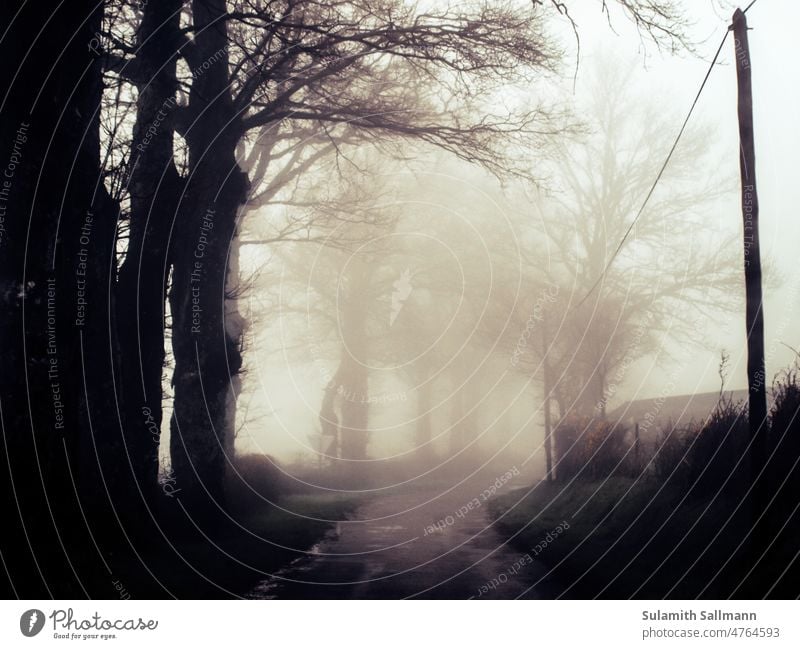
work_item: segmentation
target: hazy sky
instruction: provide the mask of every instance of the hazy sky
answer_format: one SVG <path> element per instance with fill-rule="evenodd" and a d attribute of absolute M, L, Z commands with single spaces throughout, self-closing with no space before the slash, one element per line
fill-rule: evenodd
<path fill-rule="evenodd" d="M 780 343 L 800 347 L 800 328 L 797 324 L 800 298 L 800 275 L 795 268 L 800 234 L 798 170 L 800 166 L 800 129 L 797 124 L 800 86 L 792 76 L 800 63 L 794 30 L 800 19 L 800 3 L 789 0 L 759 0 L 748 13 L 754 92 L 754 108 L 762 255 L 773 260 L 783 280 L 780 286 L 765 292 L 766 341 L 768 378 L 792 361 L 794 354 Z M 682 117 L 688 109 L 737 4 L 694 0 L 685 3 L 695 24 L 693 30 L 700 56 L 662 54 L 648 42 L 643 46 L 633 27 L 620 16 L 614 16 L 615 36 L 594 3 L 576 3 L 572 13 L 579 25 L 584 56 L 588 58 L 595 50 L 610 51 L 623 58 L 639 56 L 641 76 L 646 86 L 655 89 L 669 88 L 674 94 L 672 106 Z M 738 178 L 738 132 L 736 108 L 736 73 L 733 64 L 734 44 L 730 35 L 692 119 L 717 124 L 720 168 L 726 167 Z M 680 372 L 686 392 L 718 389 L 718 353 L 688 349 L 674 351 L 679 363 L 668 370 Z M 722 319 L 718 325 L 720 344 L 731 352 L 730 386 L 746 387 L 744 356 L 744 315 Z M 741 233 L 741 217 L 737 192 L 720 204 L 718 215 L 720 231 L 735 225 Z M 658 394 L 666 373 L 655 369 L 649 377 L 642 376 L 639 386 L 643 394 Z M 586 76 L 579 69 L 578 93 Z M 645 372 L 650 366 L 642 363 Z"/>
<path fill-rule="evenodd" d="M 796 323 L 800 308 L 800 275 L 794 267 L 800 234 L 796 207 L 800 202 L 800 183 L 795 176 L 800 168 L 797 117 L 800 89 L 791 75 L 800 61 L 791 31 L 800 21 L 800 3 L 784 0 L 760 0 L 748 13 L 754 81 L 758 186 L 761 210 L 762 256 L 773 259 L 783 284 L 766 292 L 767 372 L 769 379 L 793 360 L 793 353 L 780 343 L 800 348 L 800 329 Z M 590 58 L 598 53 L 636 62 L 641 89 L 669 93 L 670 111 L 679 117 L 673 127 L 676 134 L 729 21 L 734 4 L 695 0 L 684 2 L 694 23 L 693 32 L 699 56 L 683 53 L 676 56 L 660 51 L 651 43 L 642 41 L 634 28 L 621 14 L 613 15 L 613 32 L 599 9 L 601 2 L 573 3 L 572 14 L 579 26 L 584 65 L 579 68 L 575 96 L 580 98 L 589 84 Z M 299 364 L 292 374 L 284 370 L 293 359 L 259 354 L 251 360 L 247 386 L 256 390 L 252 400 L 242 395 L 251 404 L 248 415 L 257 418 L 241 430 L 241 443 L 251 449 L 259 448 L 289 459 L 282 451 L 306 444 L 309 427 L 316 427 L 318 402 L 322 387 L 323 364 L 313 361 Z M 650 358 L 638 363 L 618 397 L 658 395 L 668 382 L 675 382 L 674 394 L 718 390 L 719 349 L 724 347 L 732 354 L 728 387 L 739 388 L 746 386 L 744 355 L 744 314 L 740 313 L 709 322 L 709 339 L 719 341 L 714 349 L 669 347 L 675 362 L 657 368 Z M 738 138 L 733 37 L 729 37 L 719 62 L 711 76 L 693 119 L 716 125 L 717 142 L 714 153 L 720 170 L 738 179 Z M 710 215 L 720 232 L 741 231 L 738 184 Z M 565 65 L 564 88 L 571 93 L 575 43 L 567 24 L 552 26 L 573 56 Z"/>

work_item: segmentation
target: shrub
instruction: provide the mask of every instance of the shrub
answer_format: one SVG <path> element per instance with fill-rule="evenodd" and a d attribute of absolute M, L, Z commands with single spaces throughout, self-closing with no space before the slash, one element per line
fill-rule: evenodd
<path fill-rule="evenodd" d="M 577 476 L 593 480 L 604 479 L 613 475 L 628 475 L 632 473 L 634 466 L 632 446 L 628 439 L 626 428 L 620 424 L 613 424 L 605 420 L 593 418 L 573 416 L 565 419 L 555 428 L 554 433 L 557 460 L 556 475 L 559 480 L 567 481 Z"/>
<path fill-rule="evenodd" d="M 269 505 L 279 495 L 285 491 L 285 479 L 276 461 L 271 456 L 263 454 L 236 455 L 231 461 L 231 465 L 227 467 L 225 489 L 229 504 L 234 509 L 241 509 L 262 508 Z"/>
<path fill-rule="evenodd" d="M 687 481 L 688 473 L 688 463 L 686 459 L 687 445 L 686 441 L 687 431 L 677 428 L 671 423 L 660 428 L 657 435 L 651 463 L 653 474 L 660 483 L 669 483 L 674 485 L 685 486 Z"/>
<path fill-rule="evenodd" d="M 749 434 L 748 422 L 744 404 L 727 398 L 722 398 L 713 412 L 700 427 L 686 433 L 687 453 L 686 457 L 689 481 L 693 495 L 702 496 L 715 495 L 724 485 L 725 491 L 746 486 L 749 472 L 747 453 Z"/>
<path fill-rule="evenodd" d="M 772 456 L 768 466 L 768 477 L 773 491 L 780 489 L 783 497 L 795 504 L 800 494 L 800 467 L 795 465 L 800 457 L 800 385 L 798 385 L 798 367 L 794 366 L 777 377 L 772 388 L 773 404 L 770 414 L 771 424 L 768 436 L 768 456 Z"/>
<path fill-rule="evenodd" d="M 553 430 L 554 447 L 556 464 L 555 469 L 556 478 L 560 481 L 567 482 L 573 479 L 582 468 L 583 460 L 582 446 L 580 440 L 580 436 L 584 429 L 586 420 L 573 416 L 567 416 Z"/>

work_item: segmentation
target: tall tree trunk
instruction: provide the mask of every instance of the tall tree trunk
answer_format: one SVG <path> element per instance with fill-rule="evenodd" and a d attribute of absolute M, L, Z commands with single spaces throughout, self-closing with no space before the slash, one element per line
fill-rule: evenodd
<path fill-rule="evenodd" d="M 595 412 L 601 419 L 605 419 L 607 411 L 606 394 L 606 370 L 605 363 L 600 361 L 595 371 L 595 383 L 596 389 L 595 400 Z"/>
<path fill-rule="evenodd" d="M 417 457 L 423 459 L 429 459 L 433 456 L 431 411 L 433 398 L 432 397 L 432 379 L 428 372 L 425 372 L 421 379 L 420 385 L 416 389 L 417 424 L 415 438 L 415 448 Z"/>
<path fill-rule="evenodd" d="M 236 233 L 237 217 L 248 196 L 248 177 L 239 169 L 235 154 L 240 133 L 228 86 L 228 71 L 226 6 L 224 0 L 197 0 L 192 3 L 195 34 L 194 44 L 197 58 L 210 64 L 193 78 L 189 103 L 192 125 L 186 134 L 189 151 L 189 174 L 186 192 L 179 208 L 180 224 L 173 248 L 173 273 L 170 296 L 170 303 L 173 320 L 172 341 L 175 363 L 173 376 L 174 396 L 170 449 L 173 471 L 183 504 L 198 513 L 207 512 L 224 503 L 223 482 L 226 465 L 225 450 L 230 448 L 234 432 L 232 428 L 235 388 L 230 379 L 238 374 L 241 366 L 240 340 L 233 338 L 226 324 L 226 292 L 228 288 L 229 249 Z"/>
<path fill-rule="evenodd" d="M 453 359 L 452 368 L 452 377 L 453 393 L 450 400 L 450 453 L 453 455 L 464 450 L 469 442 L 471 418 L 465 411 L 471 405 L 467 402 L 468 386 L 466 364 L 463 354 Z"/>
<path fill-rule="evenodd" d="M 352 330 L 345 336 L 352 344 L 343 346 L 340 364 L 336 374 L 337 388 L 341 412 L 340 442 L 341 458 L 351 460 L 365 460 L 367 456 L 367 448 L 369 440 L 369 398 L 368 371 L 362 360 L 363 340 L 358 342 Z M 349 326 L 354 326 L 351 319 Z"/>
<path fill-rule="evenodd" d="M 167 250 L 182 186 L 173 158 L 177 81 L 176 68 L 182 0 L 163 0 L 146 3 L 137 36 L 138 47 L 136 69 L 138 92 L 136 122 L 134 126 L 129 188 L 131 200 L 131 211 L 127 254 L 120 270 L 117 306 L 122 364 L 121 386 L 125 395 L 125 438 L 137 483 L 147 498 L 159 494 L 157 482 L 163 394 L 162 379 L 165 357 L 165 323 L 166 286 L 170 265 Z"/>
<path fill-rule="evenodd" d="M 546 473 L 545 477 L 546 481 L 551 482 L 554 480 L 552 444 L 552 425 L 551 402 L 553 389 L 551 375 L 550 364 L 547 357 L 549 341 L 547 331 L 546 323 L 543 321 L 541 330 L 542 334 L 541 338 L 543 375 L 543 404 L 544 426 L 544 444 L 546 464 Z"/>
<path fill-rule="evenodd" d="M 11 0 L 1 4 L 0 21 L 9 28 L 0 43 L 5 97 L 0 129 L 0 319 L 5 345 L 0 360 L 0 412 L 4 440 L 0 452 L 0 486 L 3 502 L 3 533 L 0 537 L 7 583 L 4 592 L 27 598 L 83 596 L 102 578 L 83 518 L 84 514 L 103 548 L 112 534 L 105 518 L 112 505 L 105 496 L 117 494 L 119 445 L 111 360 L 117 355 L 110 319 L 109 282 L 113 282 L 116 211 L 103 186 L 100 171 L 99 109 L 102 86 L 99 55 L 86 47 L 100 28 L 103 5 L 80 0 L 54 8 L 44 22 L 40 5 Z"/>
<path fill-rule="evenodd" d="M 240 311 L 241 276 L 240 261 L 241 245 L 239 233 L 239 225 L 243 215 L 240 213 L 230 244 L 226 281 L 225 324 L 226 338 L 237 343 L 239 355 L 242 349 L 244 336 L 247 326 L 247 321 Z M 242 388 L 241 374 L 233 371 L 230 375 L 230 388 L 226 393 L 226 415 L 225 428 L 228 433 L 225 437 L 225 452 L 229 458 L 235 453 L 236 421 L 236 404 Z"/>
<path fill-rule="evenodd" d="M 356 460 L 365 460 L 367 456 L 367 448 L 369 440 L 368 426 L 369 422 L 368 383 L 368 373 L 366 367 L 356 359 L 346 356 L 343 360 L 343 370 L 342 375 L 343 396 L 341 402 L 341 454 L 343 459 Z M 343 354 L 348 355 L 350 351 L 344 350 Z"/>
<path fill-rule="evenodd" d="M 454 390 L 451 401 L 451 425 L 450 440 L 451 454 L 463 452 L 474 440 L 477 429 L 475 401 L 471 399 L 474 386 L 474 377 L 467 377 L 468 368 L 462 352 L 461 356 L 453 360 L 453 386 Z M 472 451 L 476 450 L 473 445 Z"/>
<path fill-rule="evenodd" d="M 452 381 L 453 391 L 450 398 L 450 433 L 449 435 L 450 455 L 453 456 L 460 452 L 465 446 L 465 441 L 463 417 L 463 391 L 460 387 L 461 380 L 457 377 Z"/>
<path fill-rule="evenodd" d="M 326 386 L 321 404 L 319 416 L 321 431 L 321 442 L 319 452 L 320 454 L 319 461 L 320 466 L 325 460 L 332 461 L 340 456 L 340 425 L 339 418 L 336 412 L 337 389 L 338 385 L 335 378 Z"/>
<path fill-rule="evenodd" d="M 342 347 L 340 365 L 336 374 L 341 396 L 341 453 L 343 459 L 356 460 L 363 460 L 367 458 L 369 411 L 368 386 L 368 370 L 366 362 L 368 354 L 367 323 L 368 307 L 367 298 L 370 282 L 369 267 L 361 259 L 353 258 L 350 264 L 350 274 L 346 279 L 347 293 L 341 315 Z"/>

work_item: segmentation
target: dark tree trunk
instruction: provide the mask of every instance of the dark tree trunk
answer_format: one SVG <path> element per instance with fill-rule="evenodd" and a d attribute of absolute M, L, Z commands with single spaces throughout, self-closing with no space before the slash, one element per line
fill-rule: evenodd
<path fill-rule="evenodd" d="M 320 465 L 325 461 L 332 461 L 339 457 L 340 450 L 339 446 L 340 424 L 339 419 L 335 408 L 337 393 L 337 385 L 335 379 L 325 388 L 321 404 L 319 417 L 321 428 L 321 446 L 319 450 L 320 454 L 319 461 Z"/>
<path fill-rule="evenodd" d="M 368 373 L 366 368 L 359 360 L 347 356 L 342 360 L 343 365 L 342 378 L 343 394 L 341 402 L 341 454 L 343 459 L 356 460 L 365 460 L 367 456 L 367 448 L 369 440 L 368 426 L 369 422 L 368 381 Z M 343 350 L 343 355 L 350 354 L 352 350 Z"/>
<path fill-rule="evenodd" d="M 605 364 L 601 362 L 598 365 L 595 371 L 595 383 L 596 387 L 595 402 L 595 412 L 601 419 L 605 419 L 607 410 L 606 395 L 606 369 Z"/>
<path fill-rule="evenodd" d="M 452 382 L 453 390 L 450 399 L 450 432 L 449 437 L 450 455 L 453 456 L 462 451 L 466 444 L 464 428 L 465 424 L 464 419 L 464 408 L 463 403 L 464 399 L 460 376 L 456 376 Z"/>
<path fill-rule="evenodd" d="M 231 395 L 236 391 L 231 380 L 241 368 L 240 341 L 229 335 L 226 323 L 227 252 L 235 231 L 236 214 L 246 197 L 246 183 L 232 157 L 225 159 L 221 153 L 212 158 L 228 168 L 222 173 L 211 164 L 198 166 L 192 175 L 185 203 L 191 208 L 182 214 L 182 228 L 186 228 L 180 246 L 174 247 L 174 265 L 170 303 L 173 320 L 172 341 L 175 363 L 173 378 L 174 394 L 174 410 L 171 425 L 171 455 L 173 472 L 184 499 L 211 497 L 222 503 L 222 481 L 226 465 L 225 450 L 230 448 L 234 433 Z M 205 189 L 226 175 L 227 180 L 215 195 Z M 205 210 L 195 209 L 205 205 Z"/>
<path fill-rule="evenodd" d="M 137 36 L 139 47 L 136 64 L 138 87 L 137 111 L 130 167 L 131 213 L 127 254 L 120 270 L 117 306 L 122 364 L 121 386 L 126 396 L 125 411 L 125 438 L 137 483 L 147 498 L 159 493 L 157 484 L 160 435 L 162 420 L 162 379 L 165 356 L 165 323 L 166 285 L 170 264 L 167 250 L 182 185 L 173 157 L 175 119 L 176 61 L 181 0 L 163 0 L 146 4 Z"/>
<path fill-rule="evenodd" d="M 237 217 L 248 196 L 248 179 L 236 163 L 235 152 L 240 135 L 228 85 L 227 33 L 224 0 L 196 0 L 192 5 L 196 36 L 194 42 L 197 58 L 211 64 L 194 78 L 191 88 L 189 110 L 193 124 L 186 134 L 189 151 L 189 175 L 185 194 L 179 207 L 180 223 L 172 250 L 173 266 L 170 303 L 173 320 L 172 341 L 175 363 L 173 376 L 174 408 L 170 431 L 170 450 L 173 470 L 182 503 L 198 512 L 215 511 L 218 506 L 224 506 L 223 481 L 226 465 L 226 450 L 231 447 L 234 431 L 232 426 L 235 388 L 232 381 L 241 368 L 240 340 L 226 326 L 229 250 L 236 231 Z"/>
<path fill-rule="evenodd" d="M 346 296 L 340 318 L 343 341 L 340 364 L 336 376 L 341 396 L 341 455 L 344 460 L 365 460 L 367 457 L 369 413 L 369 375 L 366 361 L 368 354 L 367 318 L 370 280 L 369 267 L 361 260 L 354 258 L 350 264 L 351 271 L 346 280 Z M 358 470 L 358 466 L 354 464 L 349 470 Z"/>
<path fill-rule="evenodd" d="M 551 409 L 552 389 L 553 389 L 551 377 L 550 362 L 547 357 L 549 341 L 546 328 L 543 323 L 542 332 L 542 356 L 543 378 L 543 405 L 544 427 L 544 443 L 546 466 L 546 473 L 545 477 L 546 481 L 551 482 L 554 480 L 554 474 L 552 442 L 552 416 Z"/>
<path fill-rule="evenodd" d="M 419 458 L 428 459 L 433 456 L 432 439 L 432 423 L 431 419 L 432 397 L 432 378 L 429 376 L 424 376 L 416 390 L 417 398 L 416 402 L 417 410 L 417 422 L 415 440 L 416 454 Z"/>
<path fill-rule="evenodd" d="M 451 398 L 451 425 L 450 440 L 451 454 L 460 453 L 464 458 L 464 451 L 469 447 L 468 454 L 474 454 L 477 449 L 474 443 L 478 432 L 477 411 L 476 376 L 468 376 L 469 369 L 465 357 L 461 356 L 453 360 L 453 368 L 455 373 L 453 377 L 453 394 Z"/>
<path fill-rule="evenodd" d="M 96 566 L 103 565 L 82 522 L 85 514 L 102 549 L 111 536 L 109 499 L 118 494 L 120 448 L 111 362 L 117 355 L 110 313 L 109 283 L 115 278 L 114 245 L 117 213 L 103 186 L 100 170 L 99 108 L 102 85 L 99 54 L 87 47 L 101 27 L 102 5 L 78 0 L 62 4 L 43 20 L 42 5 L 12 1 L 2 3 L 0 21 L 9 28 L 0 43 L 5 97 L 0 124 L 0 323 L 5 340 L 0 362 L 0 410 L 4 439 L 0 461 L 3 519 L 2 550 L 10 595 L 29 598 L 82 596 L 108 580 Z"/>
<path fill-rule="evenodd" d="M 343 321 L 343 332 L 346 342 L 343 346 L 341 360 L 334 379 L 339 399 L 341 413 L 340 440 L 341 458 L 348 460 L 365 460 L 367 456 L 367 448 L 369 441 L 369 399 L 368 370 L 362 361 L 365 348 L 362 317 L 366 314 L 361 304 L 354 308 L 349 308 L 349 313 Z M 358 467 L 351 466 L 345 470 L 357 470 Z"/>

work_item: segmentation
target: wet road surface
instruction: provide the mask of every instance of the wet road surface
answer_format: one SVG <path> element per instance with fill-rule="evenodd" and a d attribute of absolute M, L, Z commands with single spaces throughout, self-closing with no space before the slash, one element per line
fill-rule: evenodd
<path fill-rule="evenodd" d="M 479 488 L 460 488 L 444 494 L 442 489 L 416 489 L 408 492 L 375 496 L 355 511 L 352 520 L 340 523 L 306 555 L 272 577 L 261 582 L 247 597 L 259 599 L 350 599 L 444 598 L 449 599 L 490 598 L 548 598 L 558 595 L 555 585 L 546 578 L 525 594 L 526 589 L 547 573 L 544 566 L 535 561 L 519 567 L 518 563 L 523 554 L 511 547 L 503 544 L 503 539 L 491 524 L 487 503 L 481 501 Z"/>

